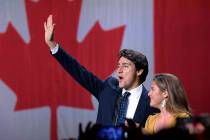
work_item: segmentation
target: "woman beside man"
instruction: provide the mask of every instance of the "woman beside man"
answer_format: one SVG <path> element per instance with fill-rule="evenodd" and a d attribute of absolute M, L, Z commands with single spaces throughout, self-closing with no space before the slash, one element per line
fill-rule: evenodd
<path fill-rule="evenodd" d="M 166 73 L 162 73 L 164 74 L 158 74 L 154 76 L 151 86 L 151 88 L 148 94 L 150 98 L 150 106 L 153 107 L 157 108 L 161 111 L 160 112 L 154 115 L 150 115 L 147 120 L 144 129 L 143 127 L 143 131 L 147 134 L 152 134 L 156 133 L 161 130 L 173 127 L 176 125 L 176 119 L 179 118 L 188 118 L 192 116 L 191 112 L 187 98 L 186 94 L 182 85 L 180 81 L 175 75 Z"/>

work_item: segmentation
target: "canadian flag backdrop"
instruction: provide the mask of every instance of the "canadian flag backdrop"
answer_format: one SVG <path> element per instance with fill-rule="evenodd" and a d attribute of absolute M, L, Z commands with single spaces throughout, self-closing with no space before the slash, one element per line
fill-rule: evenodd
<path fill-rule="evenodd" d="M 43 24 L 49 14 L 53 14 L 53 17 L 56 24 L 55 33 L 55 40 L 59 42 L 67 52 L 74 56 L 77 60 L 101 79 L 105 79 L 114 73 L 118 51 L 124 48 L 130 48 L 143 52 L 147 57 L 149 61 L 149 74 L 147 80 L 144 84 L 149 89 L 152 77 L 156 73 L 166 72 L 176 74 L 181 80 L 186 90 L 194 114 L 210 112 L 209 92 L 208 87 L 210 84 L 210 12 L 210 0 L 178 0 L 174 1 L 162 0 L 63 0 L 59 1 L 53 0 L 0 0 L 0 112 L 0 140 L 9 140 L 13 139 L 20 140 L 59 140 L 72 137 L 76 138 L 78 135 L 78 126 L 81 122 L 84 128 L 89 121 L 94 123 L 96 119 L 98 102 L 90 94 L 70 77 L 53 58 L 44 42 L 44 31 Z"/>

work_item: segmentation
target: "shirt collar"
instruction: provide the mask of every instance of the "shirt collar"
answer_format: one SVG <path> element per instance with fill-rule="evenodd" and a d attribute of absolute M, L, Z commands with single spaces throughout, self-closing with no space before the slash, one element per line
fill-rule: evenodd
<path fill-rule="evenodd" d="M 132 94 L 128 97 L 135 98 L 139 98 L 141 95 L 143 88 L 142 84 L 139 85 L 139 86 L 129 91 L 124 89 L 123 87 L 122 94 L 123 96 L 126 91 Z"/>

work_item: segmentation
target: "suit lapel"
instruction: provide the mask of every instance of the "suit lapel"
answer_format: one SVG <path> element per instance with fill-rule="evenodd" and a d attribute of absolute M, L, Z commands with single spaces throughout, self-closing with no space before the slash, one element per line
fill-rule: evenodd
<path fill-rule="evenodd" d="M 141 97 L 140 97 L 137 108 L 135 112 L 133 120 L 136 122 L 138 122 L 144 119 L 144 118 L 146 111 L 147 100 L 148 96 L 147 98 L 148 94 L 147 96 L 148 92 L 147 89 L 143 86 Z"/>

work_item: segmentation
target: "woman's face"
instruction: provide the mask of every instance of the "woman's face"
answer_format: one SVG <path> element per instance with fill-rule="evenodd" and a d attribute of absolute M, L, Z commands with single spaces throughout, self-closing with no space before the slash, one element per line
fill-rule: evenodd
<path fill-rule="evenodd" d="M 150 98 L 150 106 L 153 107 L 160 109 L 161 103 L 162 102 L 164 98 L 162 93 L 160 89 L 157 85 L 155 81 L 153 81 L 151 85 L 151 88 L 148 94 L 148 95 Z"/>

